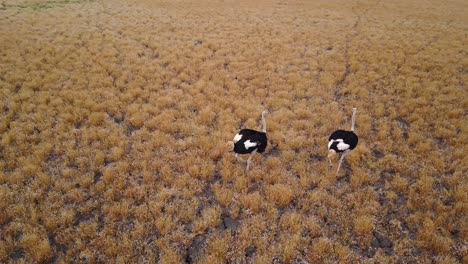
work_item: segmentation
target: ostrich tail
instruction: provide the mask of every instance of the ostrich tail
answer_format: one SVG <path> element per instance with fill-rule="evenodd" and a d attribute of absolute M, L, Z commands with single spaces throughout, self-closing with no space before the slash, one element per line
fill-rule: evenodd
<path fill-rule="evenodd" d="M 234 151 L 234 142 L 232 141 L 227 141 L 225 145 L 228 151 L 230 152 Z"/>

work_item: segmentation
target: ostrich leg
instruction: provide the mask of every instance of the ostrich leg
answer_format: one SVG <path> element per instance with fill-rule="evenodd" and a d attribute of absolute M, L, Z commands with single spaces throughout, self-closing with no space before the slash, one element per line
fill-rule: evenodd
<path fill-rule="evenodd" d="M 249 159 L 247 160 L 247 164 L 246 171 L 248 171 L 251 163 L 251 160 L 253 156 L 257 151 L 257 149 L 255 149 L 250 155 Z"/>
<path fill-rule="evenodd" d="M 345 157 L 350 151 L 351 150 L 347 150 L 344 152 L 343 153 L 339 161 L 338 167 L 336 173 L 337 175 L 338 173 L 340 168 L 343 161 Z"/>
<path fill-rule="evenodd" d="M 236 159 L 242 162 L 246 162 L 246 160 L 238 156 L 240 155 L 237 153 L 235 155 Z"/>

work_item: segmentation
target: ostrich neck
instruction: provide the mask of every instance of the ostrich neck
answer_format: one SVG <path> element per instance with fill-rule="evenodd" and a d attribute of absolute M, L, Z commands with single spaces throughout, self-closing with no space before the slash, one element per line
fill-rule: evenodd
<path fill-rule="evenodd" d="M 264 113 L 262 113 L 262 120 L 263 128 L 262 130 L 265 134 L 267 130 L 265 129 L 267 129 L 265 117 Z"/>
<path fill-rule="evenodd" d="M 354 131 L 355 125 L 355 113 L 356 113 L 354 109 L 352 117 L 352 124 L 351 131 Z"/>

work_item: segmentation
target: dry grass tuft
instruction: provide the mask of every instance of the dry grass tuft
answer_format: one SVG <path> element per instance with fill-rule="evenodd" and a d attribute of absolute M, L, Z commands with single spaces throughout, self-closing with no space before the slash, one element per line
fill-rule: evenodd
<path fill-rule="evenodd" d="M 290 203 L 293 198 L 293 194 L 291 188 L 283 184 L 274 184 L 276 185 L 271 185 L 267 190 L 267 196 L 270 202 L 271 202 L 275 203 L 278 207 L 282 208 L 286 206 Z"/>
<path fill-rule="evenodd" d="M 359 236 L 368 236 L 371 234 L 373 227 L 373 219 L 365 215 L 362 216 L 359 216 L 355 218 L 354 219 L 354 229 L 355 233 Z"/>

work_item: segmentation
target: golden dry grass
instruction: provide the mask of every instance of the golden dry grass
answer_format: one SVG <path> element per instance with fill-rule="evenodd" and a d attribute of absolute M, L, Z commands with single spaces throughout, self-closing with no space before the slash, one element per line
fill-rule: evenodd
<path fill-rule="evenodd" d="M 311 263 L 359 262 L 378 263 L 413 262 L 468 263 L 467 176 L 467 29 L 467 1 L 292 1 L 287 4 L 277 1 L 118 1 L 77 1 L 6 0 L 0 6 L 0 263 L 88 262 L 93 263 L 224 263 L 260 263 L 305 261 Z M 241 127 L 259 128 L 260 112 L 266 108 L 272 113 L 267 116 L 269 144 L 265 155 L 256 155 L 249 175 L 224 145 Z M 349 129 L 352 106 L 358 108 L 356 129 L 361 141 L 348 157 L 338 177 L 327 167 L 326 150 L 328 135 L 337 128 Z"/>

